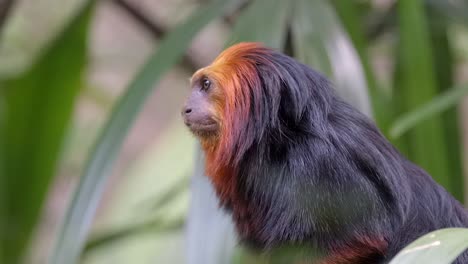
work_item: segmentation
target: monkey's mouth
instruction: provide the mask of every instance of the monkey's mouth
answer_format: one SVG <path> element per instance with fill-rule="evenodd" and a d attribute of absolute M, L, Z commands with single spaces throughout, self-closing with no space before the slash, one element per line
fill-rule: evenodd
<path fill-rule="evenodd" d="M 216 122 L 211 120 L 206 122 L 191 122 L 187 120 L 183 121 L 189 129 L 190 129 L 192 133 L 198 136 L 202 136 L 203 137 L 216 135 L 218 130 L 218 125 Z"/>

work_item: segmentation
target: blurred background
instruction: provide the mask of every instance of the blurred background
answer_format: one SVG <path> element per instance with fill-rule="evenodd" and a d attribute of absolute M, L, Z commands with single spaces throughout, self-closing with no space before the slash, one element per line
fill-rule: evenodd
<path fill-rule="evenodd" d="M 407 157 L 424 168 L 462 203 L 467 202 L 468 142 L 468 79 L 468 2 L 461 0 L 348 0 L 99 0 L 0 0 L 0 263 L 204 263 L 264 263 L 238 246 L 229 218 L 219 211 L 210 184 L 203 175 L 202 159 L 195 140 L 185 128 L 179 114 L 185 97 L 189 93 L 188 79 L 195 70 L 208 64 L 227 46 L 242 41 L 259 41 L 286 53 L 326 74 L 334 83 L 339 94 L 349 102 L 375 120 L 382 131 Z"/>

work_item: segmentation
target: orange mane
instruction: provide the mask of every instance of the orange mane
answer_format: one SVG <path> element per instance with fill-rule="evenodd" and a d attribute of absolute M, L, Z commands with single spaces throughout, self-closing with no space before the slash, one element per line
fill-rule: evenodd
<path fill-rule="evenodd" d="M 252 105 L 259 104 L 251 100 L 261 100 L 261 80 L 257 73 L 256 66 L 259 62 L 267 64 L 270 63 L 264 57 L 272 51 L 258 43 L 241 43 L 230 47 L 224 51 L 214 60 L 212 64 L 197 71 L 192 78 L 193 79 L 205 76 L 214 82 L 216 87 L 221 90 L 217 100 L 215 100 L 214 105 L 215 116 L 219 116 L 220 128 L 220 133 L 216 140 L 210 139 L 201 139 L 201 143 L 206 155 L 206 172 L 216 186 L 220 197 L 224 197 L 229 191 L 228 186 L 232 186 L 233 177 L 231 176 L 234 171 L 236 163 L 240 161 L 242 155 L 252 143 L 252 137 L 245 133 L 249 131 L 249 120 Z"/>

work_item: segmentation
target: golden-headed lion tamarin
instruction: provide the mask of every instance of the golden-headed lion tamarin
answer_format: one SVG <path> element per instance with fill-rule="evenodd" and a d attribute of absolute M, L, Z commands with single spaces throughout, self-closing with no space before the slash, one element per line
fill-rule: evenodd
<path fill-rule="evenodd" d="M 253 247 L 270 250 L 284 246 L 296 246 L 310 248 L 323 253 L 318 263 L 385 263 L 407 244 L 427 232 L 446 227 L 468 227 L 468 217 L 465 209 L 424 171 L 404 158 L 382 135 L 372 121 L 335 95 L 330 82 L 319 73 L 287 56 L 256 43 L 242 43 L 230 47 L 219 55 L 212 64 L 197 71 L 191 79 L 192 92 L 182 112 L 186 124 L 199 139 L 206 156 L 206 173 L 213 183 L 222 207 L 231 212 L 240 238 Z M 458 257 L 457 263 L 468 263 L 467 254 Z"/>

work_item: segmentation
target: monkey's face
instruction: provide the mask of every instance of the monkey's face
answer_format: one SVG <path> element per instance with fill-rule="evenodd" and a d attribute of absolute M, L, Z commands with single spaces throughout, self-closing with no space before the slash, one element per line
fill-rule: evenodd
<path fill-rule="evenodd" d="M 258 132 L 257 125 L 272 119 L 267 116 L 260 116 L 260 114 L 268 112 L 263 103 L 270 95 L 264 96 L 263 89 L 257 67 L 268 62 L 262 56 L 267 54 L 268 50 L 259 48 L 257 44 L 247 43 L 229 48 L 224 51 L 208 66 L 199 70 L 191 78 L 191 93 L 182 111 L 185 123 L 194 134 L 200 139 L 205 151 L 214 149 L 218 153 L 224 152 L 231 153 L 241 146 L 240 142 L 248 142 L 244 145 L 249 145 L 254 140 L 253 133 Z"/>
<path fill-rule="evenodd" d="M 186 102 L 182 110 L 182 115 L 187 126 L 195 135 L 203 139 L 215 137 L 219 134 L 221 118 L 220 114 L 222 98 L 222 91 L 217 86 L 215 81 L 207 76 L 201 70 L 193 75 L 191 82 L 191 93 Z"/>

